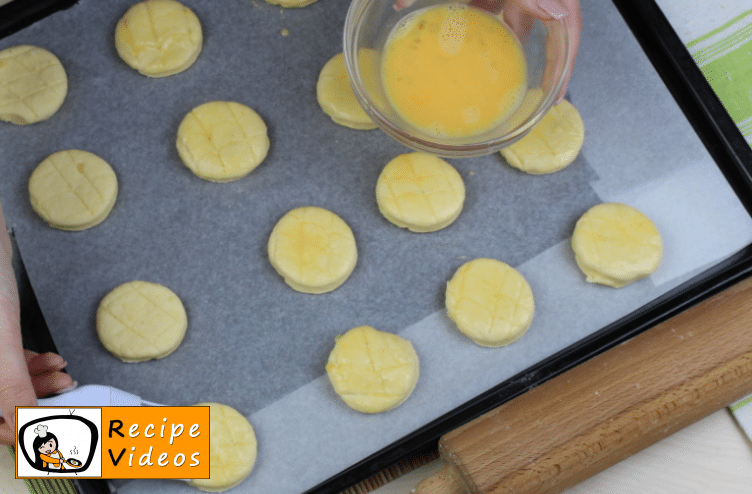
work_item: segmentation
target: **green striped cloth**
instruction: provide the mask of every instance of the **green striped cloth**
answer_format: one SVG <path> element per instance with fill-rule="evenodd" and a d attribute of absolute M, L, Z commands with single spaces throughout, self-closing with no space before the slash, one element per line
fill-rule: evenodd
<path fill-rule="evenodd" d="M 25 481 L 31 494 L 79 494 L 73 483 L 71 481 L 64 479 L 26 479 Z"/>
<path fill-rule="evenodd" d="M 737 15 L 720 26 L 686 43 L 686 47 L 746 140 L 752 145 L 752 9 Z"/>
<path fill-rule="evenodd" d="M 751 395 L 731 405 L 729 408 L 740 426 L 745 432 L 748 438 L 752 438 L 752 395 Z"/>
<path fill-rule="evenodd" d="M 0 488 L 0 492 L 15 494 L 26 494 L 27 492 L 33 494 L 80 494 L 71 480 L 50 478 L 51 479 L 15 479 L 15 458 L 13 449 L 9 447 L 0 447 Z"/>

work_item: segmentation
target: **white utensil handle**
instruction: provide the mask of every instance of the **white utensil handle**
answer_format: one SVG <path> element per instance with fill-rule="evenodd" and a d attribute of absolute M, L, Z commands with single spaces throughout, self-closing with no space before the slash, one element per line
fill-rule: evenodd
<path fill-rule="evenodd" d="M 144 401 L 138 396 L 109 386 L 101 385 L 84 385 L 52 397 L 38 399 L 38 405 L 42 407 L 52 407 L 56 406 L 69 407 L 73 408 L 77 407 L 126 406 L 161 406 L 160 404 Z"/>

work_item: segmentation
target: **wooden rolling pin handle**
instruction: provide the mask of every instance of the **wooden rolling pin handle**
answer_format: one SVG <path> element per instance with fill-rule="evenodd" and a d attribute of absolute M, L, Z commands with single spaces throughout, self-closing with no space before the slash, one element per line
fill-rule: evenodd
<path fill-rule="evenodd" d="M 439 450 L 448 466 L 420 483 L 412 492 L 418 494 L 457 494 L 463 492 L 490 494 L 539 494 L 560 492 L 752 392 L 752 278 L 749 278 L 625 342 L 556 377 L 445 435 L 439 440 Z"/>

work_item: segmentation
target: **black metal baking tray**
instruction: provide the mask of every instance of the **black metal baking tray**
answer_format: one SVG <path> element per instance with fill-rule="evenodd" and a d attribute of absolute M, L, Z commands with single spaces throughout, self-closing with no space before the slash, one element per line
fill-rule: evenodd
<path fill-rule="evenodd" d="M 335 493 L 361 481 L 405 458 L 434 450 L 441 435 L 607 349 L 612 347 L 728 287 L 752 273 L 752 245 L 629 315 L 603 328 L 591 336 L 540 362 L 365 459 L 307 492 L 314 493 Z M 657 5 L 652 1 L 613 0 L 649 59 L 748 212 L 752 215 L 752 152 Z M 75 3 L 69 0 L 57 1 L 15 1 L 0 8 L 0 37 L 6 36 L 52 12 L 69 7 Z M 51 338 L 34 336 L 43 342 L 35 349 L 39 351 L 54 350 Z M 100 492 L 101 484 L 85 481 L 80 484 L 85 491 Z M 33 325 L 33 334 L 44 333 L 38 317 Z"/>
<path fill-rule="evenodd" d="M 0 38 L 6 37 L 51 14 L 60 10 L 69 8 L 79 0 L 14 0 L 0 7 Z"/>

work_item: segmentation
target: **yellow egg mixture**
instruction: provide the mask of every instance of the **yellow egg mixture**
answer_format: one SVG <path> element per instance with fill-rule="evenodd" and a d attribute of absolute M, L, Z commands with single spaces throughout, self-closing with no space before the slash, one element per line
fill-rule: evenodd
<path fill-rule="evenodd" d="M 384 48 L 382 62 L 382 81 L 387 96 L 391 104 L 405 121 L 431 135 L 453 137 L 465 137 L 481 133 L 495 126 L 513 112 L 524 96 L 526 85 L 526 65 L 521 46 L 509 28 L 498 19 L 483 11 L 460 3 L 450 3 L 419 10 L 402 20 L 391 33 Z"/>

